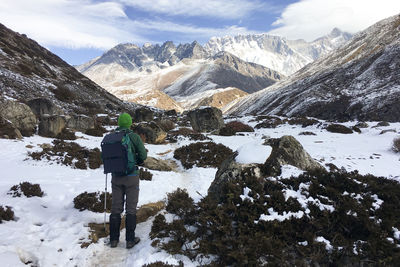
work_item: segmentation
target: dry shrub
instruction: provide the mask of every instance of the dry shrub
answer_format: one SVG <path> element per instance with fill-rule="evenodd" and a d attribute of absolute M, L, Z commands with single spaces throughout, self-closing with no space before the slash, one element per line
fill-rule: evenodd
<path fill-rule="evenodd" d="M 86 129 L 85 134 L 92 136 L 101 137 L 102 137 L 104 133 L 108 132 L 107 131 L 104 127 L 99 124 L 95 124 L 95 127 L 87 130 Z"/>
<path fill-rule="evenodd" d="M 144 168 L 139 168 L 139 178 L 140 180 L 144 180 L 151 181 L 153 176 L 153 174 L 149 171 Z"/>
<path fill-rule="evenodd" d="M 393 141 L 392 150 L 396 153 L 400 153 L 400 137 L 396 138 Z"/>
<path fill-rule="evenodd" d="M 80 211 L 87 210 L 88 210 L 99 213 L 104 212 L 104 192 L 91 192 L 93 193 L 84 192 L 74 198 L 73 203 L 74 201 L 74 207 Z M 111 212 L 112 193 L 107 193 L 107 212 Z"/>
<path fill-rule="evenodd" d="M 178 140 L 179 139 L 188 138 L 189 140 L 202 141 L 207 140 L 211 140 L 211 139 L 202 134 L 195 131 L 189 128 L 180 128 L 177 130 L 168 132 L 166 140 L 172 143 L 176 143 Z"/>
<path fill-rule="evenodd" d="M 223 136 L 230 136 L 234 135 L 238 132 L 254 132 L 254 129 L 250 126 L 243 123 L 239 121 L 234 121 L 227 123 L 224 127 L 220 129 L 219 134 Z"/>
<path fill-rule="evenodd" d="M 65 128 L 56 136 L 57 139 L 66 140 L 76 140 L 77 138 L 74 132 L 71 132 L 69 129 Z"/>
<path fill-rule="evenodd" d="M 57 99 L 63 102 L 69 103 L 73 103 L 71 102 L 76 99 L 76 96 L 67 86 L 63 85 L 59 85 L 57 88 L 57 89 L 52 90 L 52 91 Z"/>
<path fill-rule="evenodd" d="M 2 206 L 0 206 L 0 223 L 2 223 L 4 219 L 4 221 L 9 221 L 14 220 L 14 213 L 10 206 L 5 206 L 5 208 Z"/>
<path fill-rule="evenodd" d="M 180 261 L 178 265 L 174 265 L 165 263 L 160 261 L 158 261 L 151 263 L 142 265 L 142 267 L 183 267 L 184 265 L 182 261 Z"/>
<path fill-rule="evenodd" d="M 339 124 L 331 124 L 325 129 L 328 131 L 334 133 L 350 134 L 353 133 L 353 130 L 343 125 Z"/>
<path fill-rule="evenodd" d="M 40 185 L 38 184 L 32 184 L 28 182 L 23 182 L 18 185 L 15 185 L 11 187 L 8 193 L 8 194 L 13 196 L 14 197 L 20 197 L 23 195 L 22 194 L 29 198 L 30 197 L 35 197 L 33 196 L 41 197 L 45 194 L 44 193 L 41 189 Z"/>
<path fill-rule="evenodd" d="M 295 117 L 297 118 L 292 118 L 288 120 L 288 123 L 291 125 L 302 125 L 302 127 L 305 127 L 317 124 L 319 123 L 319 121 L 315 119 L 310 119 L 306 117 Z"/>
<path fill-rule="evenodd" d="M 265 117 L 262 122 L 256 125 L 255 128 L 255 129 L 266 128 L 275 128 L 278 126 L 286 123 L 286 120 L 282 120 L 281 118 L 277 117 L 269 116 L 265 116 Z"/>
<path fill-rule="evenodd" d="M 227 158 L 233 154 L 233 151 L 229 148 L 221 144 L 217 144 L 212 142 L 199 142 L 184 146 L 179 148 L 174 151 L 174 158 L 180 160 L 184 168 L 188 169 L 193 167 L 195 165 L 199 167 L 219 167 L 222 162 Z"/>
<path fill-rule="evenodd" d="M 316 134 L 312 132 L 308 131 L 303 131 L 305 132 L 300 132 L 299 135 L 308 135 L 306 136 L 314 135 L 315 137 Z"/>
<path fill-rule="evenodd" d="M 275 180 L 261 180 L 244 172 L 224 185 L 223 193 L 218 203 L 207 196 L 198 203 L 193 204 L 193 200 L 180 190 L 169 195 L 168 201 L 172 208 L 166 209 L 175 216 L 169 224 L 163 215 L 156 216 L 150 234 L 152 245 L 165 250 L 171 254 L 183 254 L 194 260 L 199 260 L 203 256 L 213 256 L 211 266 L 262 266 L 266 264 L 273 266 L 356 266 L 363 262 L 373 265 L 391 266 L 400 261 L 400 248 L 394 238 L 393 228 L 400 228 L 400 186 L 398 182 L 380 177 L 343 171 L 329 172 L 320 170 L 285 179 Z M 304 212 L 302 217 L 290 217 L 282 221 L 260 219 L 261 215 L 270 215 L 270 208 L 282 215 L 286 212 Z M 302 206 L 294 197 L 285 198 L 284 193 L 288 190 L 293 190 L 316 202 L 307 204 L 307 208 Z M 330 241 L 333 249 L 327 250 L 324 243 L 317 242 L 316 238 L 321 236 Z M 249 198 L 242 198 L 245 187 L 250 189 Z M 325 209 L 323 205 L 332 206 L 332 210 Z M 377 206 L 376 198 L 383 201 Z"/>
<path fill-rule="evenodd" d="M 50 161 L 53 160 L 60 164 L 68 166 L 72 166 L 78 169 L 87 169 L 88 165 L 92 169 L 97 169 L 102 165 L 101 154 L 100 150 L 97 148 L 91 149 L 87 149 L 74 142 L 65 142 L 65 141 L 57 139 L 53 141 L 53 146 L 44 147 L 41 152 L 29 152 L 28 155 L 35 160 L 39 160 L 46 159 Z"/>

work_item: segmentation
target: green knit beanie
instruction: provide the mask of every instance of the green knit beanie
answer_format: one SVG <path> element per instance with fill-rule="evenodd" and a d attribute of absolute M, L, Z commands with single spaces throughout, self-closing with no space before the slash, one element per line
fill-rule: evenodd
<path fill-rule="evenodd" d="M 127 113 L 123 113 L 119 116 L 118 121 L 118 126 L 121 127 L 126 128 L 130 128 L 130 127 L 132 124 L 132 117 Z"/>

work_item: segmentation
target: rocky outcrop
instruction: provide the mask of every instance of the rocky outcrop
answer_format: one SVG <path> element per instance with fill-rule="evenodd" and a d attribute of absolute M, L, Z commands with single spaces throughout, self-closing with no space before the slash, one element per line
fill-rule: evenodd
<path fill-rule="evenodd" d="M 154 112 L 150 109 L 145 107 L 141 107 L 141 108 L 136 109 L 133 115 L 133 121 L 137 122 L 141 122 L 145 121 L 149 122 L 154 120 Z"/>
<path fill-rule="evenodd" d="M 22 137 L 20 131 L 11 123 L 12 122 L 1 117 L 0 118 L 0 138 L 11 139 L 21 139 Z"/>
<path fill-rule="evenodd" d="M 238 154 L 236 151 L 234 154 L 229 157 L 220 165 L 213 181 L 210 186 L 208 190 L 208 196 L 214 200 L 218 202 L 221 196 L 224 194 L 223 189 L 225 185 L 231 182 L 241 178 L 242 175 L 252 175 L 260 179 L 261 185 L 263 181 L 263 176 L 261 170 L 262 165 L 258 164 L 242 164 L 235 161 L 235 159 Z"/>
<path fill-rule="evenodd" d="M 159 126 L 154 122 L 150 122 L 148 123 L 142 123 L 135 125 L 132 127 L 133 131 L 139 135 L 140 135 L 144 142 L 151 144 L 159 144 L 164 142 L 167 135 L 167 133 Z"/>
<path fill-rule="evenodd" d="M 264 145 L 268 145 L 272 147 L 272 151 L 269 157 L 263 165 L 263 172 L 267 175 L 276 176 L 281 174 L 281 165 L 291 165 L 303 170 L 309 170 L 324 169 L 321 165 L 311 158 L 311 156 L 306 152 L 301 144 L 292 136 L 283 136 L 280 138 L 272 138 L 265 141 Z"/>
<path fill-rule="evenodd" d="M 61 115 L 62 111 L 51 101 L 47 98 L 37 98 L 30 100 L 27 104 L 31 109 L 38 119 L 43 115 L 45 114 L 52 115 Z"/>
<path fill-rule="evenodd" d="M 177 164 L 173 161 L 167 160 L 158 159 L 153 157 L 147 157 L 147 158 L 144 162 L 143 167 L 147 168 L 151 170 L 166 171 L 174 171 L 178 168 Z"/>
<path fill-rule="evenodd" d="M 34 134 L 36 129 L 37 124 L 37 120 L 35 115 L 30 108 L 30 107 L 25 104 L 14 101 L 9 100 L 5 100 L 0 102 L 0 116 L 12 122 L 13 125 L 20 131 L 23 136 L 30 136 Z"/>
<path fill-rule="evenodd" d="M 43 115 L 40 120 L 39 127 L 39 135 L 46 137 L 51 137 L 53 138 L 60 134 L 66 126 L 67 122 L 66 117 L 57 115 Z"/>
<path fill-rule="evenodd" d="M 194 130 L 198 132 L 208 132 L 216 130 L 218 130 L 224 126 L 224 123 L 221 110 L 218 109 L 214 107 L 207 107 L 205 108 L 201 108 L 190 111 L 187 115 L 190 121 L 191 125 L 193 129 Z"/>
<path fill-rule="evenodd" d="M 66 127 L 70 128 L 71 129 L 83 132 L 85 132 L 90 129 L 94 129 L 95 127 L 95 122 L 94 118 L 88 116 L 82 115 L 70 115 L 72 116 L 67 116 L 66 119 L 67 120 Z"/>

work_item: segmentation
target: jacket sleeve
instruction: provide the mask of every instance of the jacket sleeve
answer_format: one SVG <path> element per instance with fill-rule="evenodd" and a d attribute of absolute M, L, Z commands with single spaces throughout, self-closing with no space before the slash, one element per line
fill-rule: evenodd
<path fill-rule="evenodd" d="M 136 163 L 140 164 L 144 162 L 144 161 L 147 157 L 147 152 L 141 139 L 139 136 L 139 135 L 133 133 L 132 135 L 131 133 L 131 139 L 134 145 L 136 154 L 138 156 L 137 160 L 138 162 Z"/>

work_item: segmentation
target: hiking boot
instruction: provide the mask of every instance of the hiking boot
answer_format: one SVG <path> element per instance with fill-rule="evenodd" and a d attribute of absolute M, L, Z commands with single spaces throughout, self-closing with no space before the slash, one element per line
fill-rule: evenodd
<path fill-rule="evenodd" d="M 111 241 L 110 242 L 110 247 L 113 248 L 117 247 L 117 246 L 119 242 L 115 240 Z"/>
<path fill-rule="evenodd" d="M 135 241 L 127 241 L 126 246 L 127 249 L 129 249 L 133 247 L 138 243 L 140 242 L 140 238 L 139 237 L 135 237 L 134 240 Z"/>
<path fill-rule="evenodd" d="M 111 247 L 116 247 L 119 241 L 120 234 L 120 230 L 121 218 L 120 214 L 111 214 L 110 217 L 110 243 Z"/>

